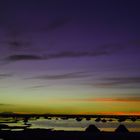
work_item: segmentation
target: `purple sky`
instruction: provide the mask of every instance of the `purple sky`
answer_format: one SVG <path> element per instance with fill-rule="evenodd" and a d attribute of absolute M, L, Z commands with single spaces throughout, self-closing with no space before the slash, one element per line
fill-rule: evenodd
<path fill-rule="evenodd" d="M 121 100 L 136 101 L 140 101 L 140 27 L 140 18 L 139 1 L 137 0 L 130 1 L 130 0 L 69 0 L 48 0 L 36 1 L 32 0 L 28 1 L 24 0 L 6 0 L 0 2 L 0 111 L 9 110 L 14 111 L 15 107 L 9 109 L 9 104 L 14 105 L 18 105 L 20 104 L 23 111 L 29 110 L 23 107 L 26 103 L 30 106 L 34 106 L 35 104 L 39 104 L 44 107 L 43 99 L 48 100 L 48 106 L 53 110 L 58 110 L 49 101 L 64 100 L 70 99 L 78 102 L 80 98 L 84 99 L 101 98 L 110 98 L 117 102 L 119 97 Z M 119 110 L 121 106 L 115 111 L 122 111 L 139 112 L 139 110 L 136 103 L 132 108 Z M 59 109 L 63 106 L 58 103 Z M 85 105 L 86 110 L 86 105 L 82 102 L 81 105 Z M 66 103 L 64 106 L 69 107 Z M 98 106 L 100 108 L 102 104 Z"/>

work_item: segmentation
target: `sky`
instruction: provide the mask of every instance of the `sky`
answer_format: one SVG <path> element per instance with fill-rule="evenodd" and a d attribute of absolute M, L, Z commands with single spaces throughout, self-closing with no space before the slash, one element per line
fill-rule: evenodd
<path fill-rule="evenodd" d="M 57 1 L 59 0 L 27 0 L 1 0 L 0 3 L 0 112 L 38 113 L 67 114 L 140 114 L 140 28 L 140 11 L 139 6 L 140 2 L 137 0 L 66 0 Z"/>

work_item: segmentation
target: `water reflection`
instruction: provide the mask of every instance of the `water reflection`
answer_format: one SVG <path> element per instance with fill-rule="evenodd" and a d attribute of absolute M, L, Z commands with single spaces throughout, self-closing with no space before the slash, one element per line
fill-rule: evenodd
<path fill-rule="evenodd" d="M 105 123 L 104 121 L 100 122 L 96 122 L 95 119 L 92 119 L 87 121 L 86 119 L 80 120 L 82 121 L 77 121 L 73 119 L 65 120 L 59 120 L 53 119 L 51 120 L 39 119 L 36 121 L 31 121 L 29 122 L 33 125 L 29 128 L 47 128 L 57 130 L 70 130 L 85 131 L 85 130 L 90 124 L 94 124 L 95 125 L 102 131 L 114 131 L 120 124 L 124 124 L 128 129 L 130 131 L 140 132 L 140 122 L 132 122 L 128 121 L 119 123 L 117 121 L 113 121 L 112 123 L 112 120 L 108 122 Z"/>
<path fill-rule="evenodd" d="M 107 120 L 98 121 L 94 119 L 78 119 L 78 122 L 77 119 L 55 119 L 57 118 L 47 119 L 48 120 L 41 118 L 40 119 L 36 118 L 38 119 L 29 120 L 28 124 L 32 124 L 28 127 L 32 129 L 35 128 L 41 128 L 57 130 L 61 130 L 70 131 L 68 130 L 75 131 L 85 131 L 85 130 L 90 124 L 94 124 L 96 126 L 101 130 L 99 131 L 114 131 L 120 124 L 124 124 L 128 129 L 131 132 L 140 132 L 140 121 L 133 122 L 131 121 L 119 122 L 116 120 L 111 119 Z M 7 121 L 7 123 L 3 123 L 11 127 L 14 126 L 25 126 L 24 122 L 22 120 L 17 122 L 11 123 Z M 13 131 L 21 130 L 21 128 L 20 129 L 16 129 Z"/>

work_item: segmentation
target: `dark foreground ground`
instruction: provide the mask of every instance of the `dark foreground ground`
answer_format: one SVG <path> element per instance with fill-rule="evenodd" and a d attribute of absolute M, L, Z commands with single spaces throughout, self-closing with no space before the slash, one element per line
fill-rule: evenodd
<path fill-rule="evenodd" d="M 118 133 L 114 132 L 101 132 L 97 133 L 93 132 L 75 131 L 54 131 L 42 129 L 26 129 L 28 130 L 19 131 L 1 130 L 0 131 L 0 140 L 140 140 L 140 132 L 122 132 Z"/>

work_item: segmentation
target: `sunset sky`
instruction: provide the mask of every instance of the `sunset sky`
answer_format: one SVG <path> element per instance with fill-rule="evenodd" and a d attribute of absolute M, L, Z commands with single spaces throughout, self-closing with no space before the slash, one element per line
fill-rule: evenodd
<path fill-rule="evenodd" d="M 0 112 L 40 113 L 86 114 L 120 114 L 140 114 L 140 13 L 139 0 L 27 0 L 1 0 L 0 3 Z"/>

